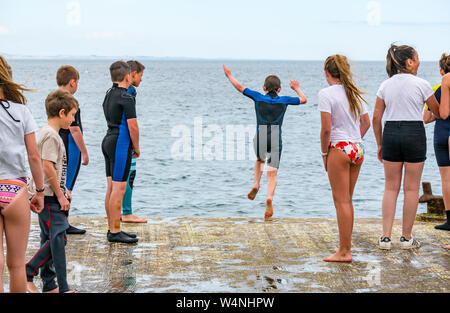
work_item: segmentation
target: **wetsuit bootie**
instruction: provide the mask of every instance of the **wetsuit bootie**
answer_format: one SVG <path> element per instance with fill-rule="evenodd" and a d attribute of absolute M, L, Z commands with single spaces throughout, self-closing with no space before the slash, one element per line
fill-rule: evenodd
<path fill-rule="evenodd" d="M 68 226 L 70 227 L 66 230 L 66 234 L 70 234 L 81 235 L 86 233 L 86 230 L 77 228 L 71 225 Z"/>
<path fill-rule="evenodd" d="M 447 216 L 447 222 L 441 225 L 439 225 L 435 226 L 435 229 L 441 230 L 445 230 L 450 231 L 450 211 L 445 211 Z"/>
<path fill-rule="evenodd" d="M 122 232 L 117 233 L 113 233 L 109 232 L 107 236 L 109 242 L 116 243 L 125 243 L 130 244 L 139 242 L 137 238 L 132 238 L 128 236 L 127 236 Z"/>
<path fill-rule="evenodd" d="M 121 232 L 121 233 L 131 238 L 137 238 L 137 235 L 133 233 L 129 233 L 122 231 Z M 108 235 L 109 237 L 111 233 L 109 229 L 108 231 Z"/>

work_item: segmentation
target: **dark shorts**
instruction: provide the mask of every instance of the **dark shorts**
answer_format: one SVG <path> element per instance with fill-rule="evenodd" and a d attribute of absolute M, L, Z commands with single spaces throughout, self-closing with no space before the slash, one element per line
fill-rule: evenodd
<path fill-rule="evenodd" d="M 434 147 L 437 163 L 439 167 L 446 167 L 450 166 L 449 146 L 450 126 L 450 118 L 444 120 L 440 119 L 436 120 L 434 131 Z"/>
<path fill-rule="evenodd" d="M 102 145 L 102 151 L 105 159 L 106 177 L 112 177 L 112 180 L 118 182 L 125 182 L 127 181 L 130 169 L 132 157 L 132 145 L 130 140 L 125 140 L 117 134 L 107 134 L 103 140 Z"/>
<path fill-rule="evenodd" d="M 272 138 L 276 139 L 271 141 L 271 136 L 267 136 L 261 132 L 257 132 L 253 140 L 254 151 L 256 155 L 257 159 L 265 161 L 267 160 L 267 165 L 273 168 L 278 169 L 280 164 L 282 149 L 281 139 L 277 136 Z"/>
<path fill-rule="evenodd" d="M 387 161 L 394 162 L 399 162 L 418 163 L 426 161 L 427 146 L 425 128 L 423 122 L 419 121 L 387 121 L 383 130 L 382 147 L 382 158 Z"/>

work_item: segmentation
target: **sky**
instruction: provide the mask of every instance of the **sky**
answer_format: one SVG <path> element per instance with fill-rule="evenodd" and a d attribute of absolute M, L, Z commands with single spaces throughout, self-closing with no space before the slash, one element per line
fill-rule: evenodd
<path fill-rule="evenodd" d="M 436 61 L 443 52 L 450 52 L 450 0 L 444 0 L 385 0 L 325 0 L 317 1 L 283 0 L 131 0 L 124 1 L 110 0 L 40 0 L 0 0 L 0 53 L 12 55 L 49 56 L 65 55 L 76 56 L 141 56 L 201 58 L 216 59 L 321 60 L 332 54 L 341 53 L 354 60 L 384 60 L 387 50 L 392 42 L 411 45 L 418 51 L 421 60 Z"/>

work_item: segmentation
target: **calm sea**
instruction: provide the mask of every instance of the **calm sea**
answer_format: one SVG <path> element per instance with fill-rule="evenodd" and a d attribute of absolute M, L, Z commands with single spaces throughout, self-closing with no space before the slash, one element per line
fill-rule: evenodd
<path fill-rule="evenodd" d="M 137 107 L 141 138 L 141 156 L 137 161 L 137 174 L 134 186 L 133 202 L 134 212 L 141 216 L 257 217 L 263 216 L 267 182 L 263 175 L 261 190 L 255 201 L 249 201 L 246 196 L 252 186 L 254 158 L 252 145 L 247 145 L 242 154 L 233 150 L 233 145 L 238 151 L 239 141 L 228 134 L 226 129 L 253 128 L 256 122 L 253 102 L 240 94 L 230 85 L 223 73 L 221 61 L 143 61 L 146 68 L 141 86 L 138 88 Z M 225 61 L 236 78 L 249 88 L 261 91 L 265 76 L 276 73 L 282 80 L 282 95 L 296 95 L 289 87 L 289 79 L 297 78 L 309 101 L 306 105 L 289 107 L 283 123 L 283 151 L 274 203 L 276 217 L 335 217 L 330 187 L 320 154 L 320 116 L 317 110 L 317 94 L 321 88 L 328 87 L 323 75 L 323 62 L 237 61 Z M 11 60 L 15 80 L 37 91 L 27 94 L 30 108 L 40 128 L 46 123 L 44 101 L 48 93 L 56 87 L 55 74 L 59 66 L 70 63 L 79 70 L 81 78 L 76 96 L 80 103 L 85 139 L 90 157 L 90 164 L 81 168 L 73 194 L 72 215 L 96 216 L 105 215 L 103 202 L 106 182 L 101 143 L 107 129 L 102 107 L 103 97 L 111 85 L 108 68 L 112 61 L 60 60 Z M 384 182 L 383 166 L 376 158 L 376 142 L 371 128 L 365 138 L 367 154 L 354 195 L 355 217 L 380 217 Z M 381 82 L 387 78 L 383 62 L 356 62 L 352 64 L 355 77 L 361 88 L 369 93 L 366 98 L 370 104 L 370 115 L 372 116 L 376 92 Z M 431 182 L 435 194 L 441 194 L 440 177 L 433 150 L 433 125 L 427 125 L 428 151 L 423 180 Z M 422 62 L 418 75 L 434 85 L 440 82 L 438 63 Z M 401 216 L 402 194 L 399 199 L 397 216 Z M 421 204 L 418 211 L 426 212 L 426 205 Z"/>

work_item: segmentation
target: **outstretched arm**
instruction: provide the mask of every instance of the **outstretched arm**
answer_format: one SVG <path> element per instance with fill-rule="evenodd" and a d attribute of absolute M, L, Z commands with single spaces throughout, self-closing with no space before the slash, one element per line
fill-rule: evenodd
<path fill-rule="evenodd" d="M 307 98 L 306 97 L 300 88 L 299 83 L 297 80 L 291 80 L 290 82 L 290 86 L 297 94 L 300 100 L 300 104 L 304 104 L 307 102 Z"/>
<path fill-rule="evenodd" d="M 242 94 L 245 89 L 245 87 L 238 81 L 232 76 L 231 72 L 228 68 L 227 66 L 223 65 L 224 72 L 226 76 L 234 87 Z"/>
<path fill-rule="evenodd" d="M 442 80 L 441 93 L 441 103 L 439 107 L 439 110 L 441 118 L 445 120 L 449 117 L 450 113 L 450 74 L 446 74 L 443 78 Z"/>

